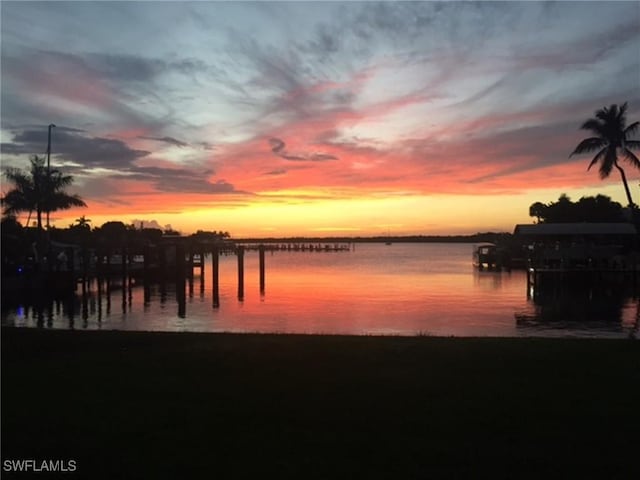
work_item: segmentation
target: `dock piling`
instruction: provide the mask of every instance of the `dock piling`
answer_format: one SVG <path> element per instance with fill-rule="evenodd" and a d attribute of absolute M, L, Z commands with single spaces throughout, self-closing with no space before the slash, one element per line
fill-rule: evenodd
<path fill-rule="evenodd" d="M 244 246 L 238 246 L 237 249 L 238 273 L 238 298 L 241 302 L 244 297 Z"/>
<path fill-rule="evenodd" d="M 213 295 L 213 307 L 217 309 L 220 305 L 219 294 L 219 251 L 217 247 L 213 247 L 212 252 L 212 273 Z"/>
<path fill-rule="evenodd" d="M 259 269 L 260 287 L 260 291 L 263 295 L 265 291 L 265 247 L 261 244 L 259 247 Z"/>

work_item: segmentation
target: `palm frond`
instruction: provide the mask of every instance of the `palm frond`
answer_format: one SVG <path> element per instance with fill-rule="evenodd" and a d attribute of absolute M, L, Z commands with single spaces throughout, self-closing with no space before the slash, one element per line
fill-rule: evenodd
<path fill-rule="evenodd" d="M 62 192 L 56 192 L 51 196 L 50 201 L 50 207 L 45 208 L 44 211 L 67 210 L 74 207 L 87 207 L 86 203 L 77 195 L 69 195 Z M 51 210 L 48 208 L 52 208 Z"/>
<path fill-rule="evenodd" d="M 31 177 L 25 174 L 22 170 L 14 168 L 9 168 L 5 170 L 4 174 L 8 181 L 16 186 L 25 185 L 32 183 Z"/>
<path fill-rule="evenodd" d="M 640 161 L 636 155 L 627 148 L 624 148 L 622 151 L 624 158 L 637 168 L 640 169 Z"/>
<path fill-rule="evenodd" d="M 596 164 L 605 156 L 608 149 L 609 148 L 605 147 L 598 152 L 591 161 L 587 169 L 588 170 L 589 170 Z"/>
<path fill-rule="evenodd" d="M 600 136 L 604 136 L 605 132 L 604 123 L 595 119 L 589 119 L 581 125 L 580 129 L 590 131 Z"/>
<path fill-rule="evenodd" d="M 606 106 L 601 109 L 597 110 L 594 114 L 595 118 L 602 119 L 600 120 L 606 121 L 608 118 L 609 114 L 609 110 Z"/>
<path fill-rule="evenodd" d="M 625 138 L 634 134 L 640 125 L 640 122 L 635 122 L 625 128 L 624 133 Z"/>
<path fill-rule="evenodd" d="M 600 138 L 596 137 L 592 137 L 582 140 L 575 149 L 570 155 L 578 154 L 587 153 L 600 149 L 606 146 L 606 141 Z"/>
<path fill-rule="evenodd" d="M 628 102 L 625 102 L 621 105 L 620 105 L 618 113 L 618 118 L 623 119 L 626 117 L 626 111 L 628 107 Z"/>
<path fill-rule="evenodd" d="M 5 214 L 16 214 L 21 212 L 30 210 L 32 206 L 27 197 L 23 193 L 18 190 L 12 190 L 2 197 L 1 202 Z"/>
<path fill-rule="evenodd" d="M 606 148 L 604 156 L 600 164 L 599 173 L 601 179 L 605 179 L 610 175 L 613 168 L 616 162 L 616 152 L 614 148 Z"/>

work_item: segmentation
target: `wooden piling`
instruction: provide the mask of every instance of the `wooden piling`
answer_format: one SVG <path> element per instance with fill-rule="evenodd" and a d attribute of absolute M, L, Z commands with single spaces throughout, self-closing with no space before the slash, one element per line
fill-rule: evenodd
<path fill-rule="evenodd" d="M 104 272 L 106 283 L 106 292 L 108 301 L 107 308 L 107 313 L 110 314 L 111 290 L 112 285 L 111 278 L 111 249 L 107 247 L 105 256 L 106 260 L 106 264 L 105 267 Z"/>
<path fill-rule="evenodd" d="M 181 281 L 185 278 L 186 270 L 186 266 L 185 251 L 184 246 L 180 244 L 176 244 L 175 249 L 175 272 L 177 281 Z"/>
<path fill-rule="evenodd" d="M 238 298 L 241 302 L 244 297 L 244 246 L 238 246 L 237 249 L 238 273 Z"/>
<path fill-rule="evenodd" d="M 164 246 L 160 246 L 159 249 L 159 257 L 160 275 L 162 278 L 166 277 L 167 257 L 166 247 Z"/>
<path fill-rule="evenodd" d="M 106 259 L 106 265 L 105 270 L 108 275 L 110 273 L 111 263 L 111 249 L 107 247 L 105 255 Z"/>
<path fill-rule="evenodd" d="M 194 292 L 194 280 L 193 275 L 190 275 L 188 278 L 188 284 L 189 298 L 193 298 Z"/>
<path fill-rule="evenodd" d="M 151 297 L 151 290 L 148 279 L 145 279 L 143 286 L 143 304 L 145 312 L 147 311 L 150 305 Z"/>
<path fill-rule="evenodd" d="M 123 273 L 121 289 L 122 291 L 122 303 L 121 301 L 122 309 L 122 313 L 126 313 L 127 311 L 127 294 L 126 275 L 125 277 Z"/>
<path fill-rule="evenodd" d="M 186 274 L 189 279 L 193 279 L 194 257 L 194 252 L 192 247 L 190 245 L 188 252 L 188 259 L 187 264 L 186 266 L 187 270 Z"/>
<path fill-rule="evenodd" d="M 143 278 L 145 283 L 147 282 L 150 276 L 150 271 L 151 251 L 151 247 L 147 244 L 145 244 L 143 252 Z"/>
<path fill-rule="evenodd" d="M 128 252 L 126 247 L 121 248 L 121 259 L 122 275 L 123 279 L 126 277 L 127 273 L 127 258 Z"/>
<path fill-rule="evenodd" d="M 265 287 L 265 249 L 264 245 L 259 245 L 259 268 L 260 288 L 260 292 L 264 295 Z"/>
<path fill-rule="evenodd" d="M 186 318 L 186 298 L 185 289 L 186 279 L 184 275 L 182 277 L 176 280 L 176 298 L 178 305 L 178 318 Z"/>
<path fill-rule="evenodd" d="M 212 274 L 213 296 L 213 307 L 217 308 L 220 304 L 219 295 L 219 251 L 217 247 L 213 247 L 212 252 Z"/>
<path fill-rule="evenodd" d="M 205 253 L 203 249 L 201 249 L 200 252 L 200 291 L 201 297 L 204 293 L 205 287 Z"/>

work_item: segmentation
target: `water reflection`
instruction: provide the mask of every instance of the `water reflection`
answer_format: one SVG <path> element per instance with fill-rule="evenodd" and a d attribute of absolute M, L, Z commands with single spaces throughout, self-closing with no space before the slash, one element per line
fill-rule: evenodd
<path fill-rule="evenodd" d="M 622 335 L 626 333 L 633 338 L 637 338 L 640 319 L 640 289 L 625 275 L 611 275 L 605 279 L 567 278 L 549 278 L 536 286 L 529 286 L 528 296 L 529 302 L 533 304 L 533 310 L 525 313 L 516 313 L 515 317 L 518 327 L 556 330 L 564 332 L 587 329 L 595 335 L 602 333 L 618 333 Z"/>
<path fill-rule="evenodd" d="M 153 283 L 120 278 L 90 282 L 67 299 L 48 299 L 36 296 L 11 303 L 3 301 L 2 324 L 48 328 L 72 328 L 140 330 L 360 334 L 492 336 L 568 335 L 621 337 L 638 334 L 638 291 L 624 283 L 586 290 L 577 284 L 566 288 L 550 285 L 528 293 L 525 271 L 508 272 L 477 271 L 471 267 L 471 245 L 416 244 L 360 245 L 353 252 L 278 252 L 268 256 L 263 278 L 257 252 L 245 252 L 242 290 L 238 286 L 237 257 L 221 257 L 215 267 L 210 257 L 204 276 L 195 268 L 193 278 Z"/>

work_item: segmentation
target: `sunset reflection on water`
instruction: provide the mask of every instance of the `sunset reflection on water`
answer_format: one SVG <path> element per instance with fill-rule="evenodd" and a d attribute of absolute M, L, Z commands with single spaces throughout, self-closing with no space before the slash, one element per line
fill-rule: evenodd
<path fill-rule="evenodd" d="M 527 297 L 525 271 L 479 272 L 471 266 L 472 245 L 467 244 L 374 244 L 356 244 L 352 250 L 340 252 L 275 252 L 266 254 L 266 284 L 264 292 L 260 291 L 258 253 L 249 251 L 245 256 L 244 296 L 238 300 L 237 261 L 235 256 L 223 256 L 220 260 L 220 305 L 214 308 L 210 257 L 202 279 L 197 269 L 192 282 L 186 282 L 182 302 L 175 283 L 130 286 L 123 289 L 117 284 L 112 285 L 109 293 L 92 288 L 84 299 L 79 294 L 73 302 L 61 302 L 34 308 L 24 304 L 3 312 L 3 325 L 39 326 L 56 328 L 277 333 L 490 336 L 570 335 L 583 336 L 631 336 L 637 328 L 637 301 L 631 297 L 606 298 L 596 305 L 607 305 L 590 316 L 584 313 L 591 307 L 583 302 L 572 307 L 572 300 L 551 299 L 551 305 L 565 305 L 557 316 L 549 316 L 550 307 Z"/>

